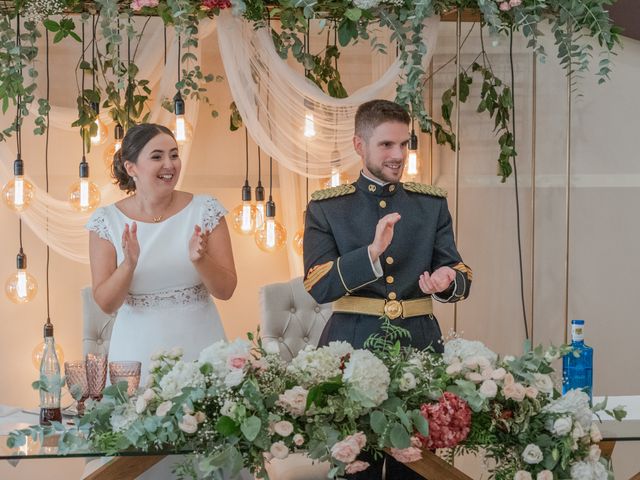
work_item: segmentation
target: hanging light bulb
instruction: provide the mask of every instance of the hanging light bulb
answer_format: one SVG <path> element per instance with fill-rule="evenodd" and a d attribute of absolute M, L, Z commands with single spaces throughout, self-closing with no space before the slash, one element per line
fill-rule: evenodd
<path fill-rule="evenodd" d="M 258 183 L 255 189 L 255 195 L 256 201 L 255 206 L 257 211 L 256 214 L 256 229 L 259 229 L 263 224 L 266 216 L 265 205 L 265 190 L 261 183 L 261 180 L 258 180 Z"/>
<path fill-rule="evenodd" d="M 83 155 L 82 160 L 79 165 L 79 180 L 70 186 L 69 193 L 69 201 L 73 209 L 80 212 L 88 212 L 92 211 L 99 205 L 101 197 L 99 189 L 89 178 L 89 165 L 86 161 L 86 157 Z"/>
<path fill-rule="evenodd" d="M 185 103 L 179 91 L 178 91 L 174 97 L 174 113 L 175 115 L 171 129 L 178 145 L 183 145 L 186 143 L 191 142 L 193 131 L 191 124 L 184 118 L 185 110 Z"/>
<path fill-rule="evenodd" d="M 8 298 L 13 302 L 17 304 L 23 304 L 29 302 L 36 296 L 38 287 L 37 282 L 33 276 L 27 272 L 27 258 L 21 247 L 16 259 L 17 271 L 8 278 L 5 284 L 5 292 Z"/>
<path fill-rule="evenodd" d="M 119 151 L 122 146 L 122 141 L 124 137 L 124 129 L 121 124 L 117 123 L 114 128 L 114 142 L 109 145 L 105 150 L 103 155 L 103 159 L 104 163 L 107 168 L 111 169 L 115 154 Z"/>
<path fill-rule="evenodd" d="M 407 161 L 405 170 L 405 174 L 407 177 L 412 179 L 418 176 L 419 172 L 419 164 L 418 145 L 418 141 L 417 136 L 413 127 L 412 130 L 409 142 L 408 151 Z"/>
<path fill-rule="evenodd" d="M 34 196 L 35 190 L 31 182 L 24 178 L 24 165 L 19 152 L 14 163 L 14 178 L 5 185 L 2 190 L 2 196 L 8 207 L 15 211 L 20 212 L 26 209 L 30 204 Z"/>
<path fill-rule="evenodd" d="M 43 341 L 36 345 L 32 351 L 32 358 L 31 356 L 33 366 L 38 370 L 40 369 L 40 366 L 45 347 L 45 342 Z M 58 359 L 60 365 L 64 365 L 64 351 L 60 343 L 56 341 L 55 344 L 55 349 Z"/>
<path fill-rule="evenodd" d="M 287 234 L 285 227 L 275 219 L 276 207 L 270 195 L 269 201 L 266 202 L 265 221 L 261 228 L 255 231 L 255 239 L 256 243 L 260 249 L 268 253 L 271 253 L 279 250 L 285 245 Z"/>
<path fill-rule="evenodd" d="M 251 202 L 251 187 L 246 179 L 242 190 L 242 203 L 232 210 L 232 227 L 237 233 L 245 235 L 253 235 L 256 230 L 256 221 L 258 214 L 258 210 Z"/>
<path fill-rule="evenodd" d="M 96 116 L 96 118 L 90 128 L 90 141 L 92 146 L 102 145 L 107 141 L 108 135 L 108 128 L 100 118 L 99 113 L 99 102 L 92 102 L 91 107 Z"/>
<path fill-rule="evenodd" d="M 305 109 L 304 132 L 304 136 L 307 138 L 311 138 L 316 135 L 314 115 L 314 107 L 312 102 L 306 99 L 304 101 Z"/>

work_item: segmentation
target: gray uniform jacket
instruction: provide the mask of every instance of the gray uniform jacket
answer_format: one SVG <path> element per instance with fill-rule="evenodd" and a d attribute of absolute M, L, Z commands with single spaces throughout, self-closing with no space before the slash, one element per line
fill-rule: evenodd
<path fill-rule="evenodd" d="M 413 183 L 388 184 L 382 187 L 361 175 L 355 183 L 314 192 L 307 209 L 303 244 L 304 248 L 305 287 L 318 303 L 332 302 L 346 295 L 352 295 L 384 299 L 410 300 L 427 296 L 419 289 L 418 278 L 425 271 L 432 272 L 442 266 L 449 266 L 456 270 L 456 279 L 447 290 L 438 294 L 436 301 L 455 302 L 468 297 L 473 272 L 462 261 L 455 244 L 451 219 L 444 190 L 428 185 Z M 335 312 L 329 320 L 320 339 L 320 346 L 335 340 L 344 340 L 359 349 L 370 335 L 380 331 L 381 318 L 371 315 Z M 441 351 L 441 331 L 433 314 L 393 320 L 411 332 L 411 346 L 422 349 L 432 345 L 435 350 Z M 399 213 L 402 219 L 395 225 L 392 243 L 380 257 L 383 274 L 379 278 L 372 267 L 367 246 L 373 241 L 378 220 L 392 211 Z"/>

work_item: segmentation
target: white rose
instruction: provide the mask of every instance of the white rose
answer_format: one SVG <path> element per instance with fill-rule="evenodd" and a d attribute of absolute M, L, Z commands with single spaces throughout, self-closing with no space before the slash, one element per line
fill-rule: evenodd
<path fill-rule="evenodd" d="M 591 461 L 594 462 L 598 462 L 601 454 L 601 451 L 598 445 L 591 445 L 590 448 L 588 456 Z"/>
<path fill-rule="evenodd" d="M 477 372 L 468 372 L 465 376 L 466 379 L 477 384 L 483 381 L 483 378 L 481 374 Z"/>
<path fill-rule="evenodd" d="M 571 430 L 573 425 L 572 419 L 569 417 L 562 417 L 557 419 L 556 419 L 553 425 L 552 432 L 553 433 L 560 436 L 568 434 Z"/>
<path fill-rule="evenodd" d="M 481 369 L 488 369 L 492 366 L 491 361 L 487 358 L 483 356 L 479 356 L 475 359 L 478 365 Z"/>
<path fill-rule="evenodd" d="M 170 400 L 166 400 L 168 401 L 163 402 L 157 407 L 156 414 L 159 417 L 164 417 L 169 411 L 173 405 L 173 404 Z"/>
<path fill-rule="evenodd" d="M 164 351 L 162 350 L 158 350 L 151 355 L 150 359 L 153 361 L 161 360 L 159 359 L 164 355 Z"/>
<path fill-rule="evenodd" d="M 410 391 L 416 387 L 416 379 L 414 375 L 410 372 L 405 372 L 402 377 L 400 381 L 399 387 L 401 391 Z"/>
<path fill-rule="evenodd" d="M 269 354 L 279 355 L 280 351 L 279 345 L 277 341 L 264 342 L 263 347 L 266 353 Z"/>
<path fill-rule="evenodd" d="M 185 414 L 182 418 L 178 425 L 180 429 L 186 433 L 191 434 L 195 433 L 198 427 L 198 423 L 196 419 L 193 415 Z"/>
<path fill-rule="evenodd" d="M 169 353 L 169 356 L 175 359 L 179 359 L 183 354 L 183 349 L 180 347 L 175 347 L 171 349 Z"/>
<path fill-rule="evenodd" d="M 543 459 L 543 454 L 541 450 L 537 445 L 533 444 L 528 444 L 522 454 L 522 458 L 526 464 L 536 464 L 540 463 Z"/>
<path fill-rule="evenodd" d="M 232 417 L 237 405 L 234 401 L 226 400 L 221 408 L 220 413 L 225 416 Z"/>
<path fill-rule="evenodd" d="M 136 403 L 135 410 L 137 414 L 140 414 L 144 412 L 148 405 L 146 399 L 143 397 L 138 397 L 136 401 Z"/>
<path fill-rule="evenodd" d="M 595 443 L 602 441 L 603 437 L 598 426 L 594 423 L 592 423 L 590 429 L 590 433 L 591 441 Z"/>
<path fill-rule="evenodd" d="M 551 393 L 553 390 L 553 382 L 549 376 L 549 375 L 537 373 L 534 373 L 534 386 L 540 391 L 544 393 Z"/>
<path fill-rule="evenodd" d="M 478 361 L 480 357 L 476 356 L 475 356 L 465 359 L 463 363 L 464 367 L 471 369 L 474 369 L 479 366 Z"/>
<path fill-rule="evenodd" d="M 520 470 L 516 472 L 514 476 L 514 480 L 532 480 L 532 476 L 529 472 L 522 470 Z"/>
<path fill-rule="evenodd" d="M 536 480 L 552 480 L 554 479 L 553 474 L 550 470 L 544 470 L 540 472 L 536 475 Z"/>
<path fill-rule="evenodd" d="M 225 385 L 230 388 L 237 386 L 242 382 L 244 377 L 244 373 L 242 369 L 232 369 L 226 376 L 224 380 Z"/>
<path fill-rule="evenodd" d="M 286 421 L 280 421 L 275 423 L 273 428 L 274 428 L 275 433 L 283 437 L 287 437 L 293 433 L 293 426 L 290 422 Z"/>
<path fill-rule="evenodd" d="M 571 436 L 575 439 L 573 440 L 578 440 L 584 436 L 585 436 L 585 432 L 582 426 L 579 422 L 575 422 L 573 431 Z"/>
<path fill-rule="evenodd" d="M 447 374 L 452 376 L 461 372 L 463 368 L 462 364 L 458 362 L 454 363 L 453 363 L 446 368 L 446 372 Z"/>
<path fill-rule="evenodd" d="M 305 441 L 304 437 L 300 434 L 295 434 L 293 438 L 293 441 L 296 446 L 301 446 L 303 445 Z"/>
<path fill-rule="evenodd" d="M 143 394 L 142 397 L 143 398 L 148 402 L 152 401 L 156 396 L 156 394 L 152 389 L 148 388 L 147 388 Z"/>
<path fill-rule="evenodd" d="M 491 378 L 496 381 L 499 381 L 504 379 L 506 374 L 506 370 L 504 368 L 500 367 L 492 372 Z"/>
<path fill-rule="evenodd" d="M 157 360 L 153 360 L 155 361 L 150 362 L 149 369 L 150 372 L 155 370 L 159 368 L 161 366 L 161 362 Z"/>
<path fill-rule="evenodd" d="M 270 448 L 270 452 L 274 457 L 279 459 L 283 459 L 287 458 L 289 454 L 289 450 L 287 446 L 281 440 L 272 444 Z"/>
<path fill-rule="evenodd" d="M 482 384 L 479 390 L 479 394 L 485 398 L 493 398 L 496 396 L 498 387 L 496 383 L 492 380 L 485 380 Z"/>
<path fill-rule="evenodd" d="M 206 419 L 207 418 L 205 413 L 201 411 L 199 411 L 195 413 L 195 417 L 198 424 L 203 423 Z"/>

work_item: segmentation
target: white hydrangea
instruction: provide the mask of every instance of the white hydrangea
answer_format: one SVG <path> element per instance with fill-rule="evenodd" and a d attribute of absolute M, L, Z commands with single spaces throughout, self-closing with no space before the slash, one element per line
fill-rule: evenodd
<path fill-rule="evenodd" d="M 340 358 L 352 353 L 354 350 L 353 346 L 347 342 L 343 341 L 335 341 L 330 343 L 325 348 L 335 356 Z"/>
<path fill-rule="evenodd" d="M 497 360 L 497 354 L 489 349 L 481 341 L 471 341 L 460 338 L 456 338 L 445 343 L 443 358 L 444 362 L 448 365 L 458 361 L 464 364 L 465 360 L 473 358 L 477 363 L 478 357 L 488 360 L 491 366 L 493 366 Z"/>
<path fill-rule="evenodd" d="M 186 387 L 201 388 L 205 388 L 205 377 L 200 371 L 200 364 L 193 362 L 188 362 L 178 361 L 171 370 L 160 380 L 159 384 L 161 391 L 161 397 L 166 400 L 173 398 L 181 394 L 182 389 Z"/>
<path fill-rule="evenodd" d="M 560 397 L 544 407 L 542 411 L 553 413 L 567 413 L 572 414 L 575 419 L 581 426 L 585 432 L 589 432 L 592 422 L 592 411 L 589 405 L 589 396 L 581 390 L 574 389 L 567 392 L 564 396 Z"/>
<path fill-rule="evenodd" d="M 237 358 L 243 358 L 248 359 L 251 355 L 251 343 L 243 339 L 238 339 L 230 343 L 223 340 L 218 341 L 201 351 L 198 361 L 199 364 L 208 364 L 212 366 L 213 370 L 212 375 L 219 379 L 225 379 L 231 370 L 235 370 L 229 364 L 230 359 Z"/>
<path fill-rule="evenodd" d="M 126 431 L 138 418 L 138 414 L 136 412 L 136 406 L 132 398 L 128 403 L 117 405 L 112 412 L 109 420 L 114 432 Z"/>
<path fill-rule="evenodd" d="M 384 363 L 370 351 L 364 350 L 355 350 L 352 354 L 345 368 L 343 375 L 343 379 L 348 386 L 356 395 L 365 407 L 374 407 L 379 405 L 388 398 L 388 389 L 390 382 L 390 375 L 388 370 Z"/>
<path fill-rule="evenodd" d="M 571 467 L 571 480 L 608 480 L 608 474 L 604 465 L 599 462 L 587 461 L 582 461 L 575 464 Z"/>
<path fill-rule="evenodd" d="M 363 10 L 366 10 L 377 7 L 380 3 L 380 0 L 354 0 L 353 2 L 354 6 L 355 6 Z"/>
<path fill-rule="evenodd" d="M 333 377 L 340 375 L 341 356 L 335 354 L 331 348 L 338 348 L 329 346 L 316 349 L 317 348 L 308 345 L 305 349 L 301 350 L 291 362 L 287 368 L 301 386 L 307 388 L 315 384 L 326 381 Z"/>

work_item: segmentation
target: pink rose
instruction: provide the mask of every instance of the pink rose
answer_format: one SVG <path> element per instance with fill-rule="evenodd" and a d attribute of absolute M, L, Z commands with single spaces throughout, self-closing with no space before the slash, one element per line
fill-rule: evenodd
<path fill-rule="evenodd" d="M 229 357 L 227 361 L 227 365 L 229 368 L 236 369 L 242 369 L 246 363 L 248 359 L 244 356 L 238 355 L 234 355 L 236 356 Z"/>
<path fill-rule="evenodd" d="M 346 438 L 351 438 L 356 441 L 357 444 L 360 449 L 364 448 L 366 445 L 367 440 L 366 435 L 362 432 L 358 432 Z"/>
<path fill-rule="evenodd" d="M 530 398 L 533 399 L 534 399 L 537 397 L 538 393 L 538 391 L 536 387 L 530 386 L 525 388 L 525 395 Z"/>
<path fill-rule="evenodd" d="M 544 470 L 540 472 L 536 475 L 536 480 L 553 480 L 553 473 L 549 470 Z"/>
<path fill-rule="evenodd" d="M 186 413 L 182 418 L 178 425 L 181 430 L 188 434 L 192 434 L 196 432 L 198 427 L 197 428 L 198 423 L 195 417 Z"/>
<path fill-rule="evenodd" d="M 492 379 L 496 381 L 499 381 L 504 379 L 506 375 L 506 371 L 504 368 L 501 367 L 492 371 L 491 378 Z"/>
<path fill-rule="evenodd" d="M 500 3 L 499 8 L 502 11 L 506 11 L 510 10 L 511 6 L 510 5 L 507 1 Z"/>
<path fill-rule="evenodd" d="M 287 458 L 289 454 L 289 450 L 287 446 L 281 440 L 272 444 L 270 448 L 270 452 L 274 457 L 279 459 L 283 459 Z"/>
<path fill-rule="evenodd" d="M 286 421 L 279 421 L 274 424 L 273 428 L 275 432 L 279 435 L 283 437 L 287 437 L 293 433 L 293 426 L 290 422 Z"/>
<path fill-rule="evenodd" d="M 480 373 L 474 372 L 470 372 L 465 375 L 466 379 L 474 383 L 480 383 L 483 381 L 483 377 Z"/>
<path fill-rule="evenodd" d="M 331 449 L 331 455 L 337 460 L 346 464 L 354 462 L 361 449 L 359 447 L 357 443 L 353 438 L 354 437 L 349 436 L 343 440 L 333 445 Z"/>
<path fill-rule="evenodd" d="M 516 7 L 522 4 L 522 0 L 509 0 L 509 3 L 511 7 Z"/>
<path fill-rule="evenodd" d="M 282 394 L 279 395 L 279 399 L 276 403 L 294 416 L 297 417 L 303 415 L 306 409 L 306 406 L 308 391 L 300 386 L 296 386 L 291 389 L 287 390 Z"/>
<path fill-rule="evenodd" d="M 519 383 L 506 384 L 506 381 L 503 390 L 503 394 L 506 399 L 512 399 L 520 403 L 525 397 L 526 393 L 525 387 Z"/>
<path fill-rule="evenodd" d="M 293 438 L 293 441 L 296 446 L 298 446 L 298 447 L 303 445 L 305 441 L 304 437 L 300 434 L 295 434 Z"/>
<path fill-rule="evenodd" d="M 532 480 L 532 476 L 529 472 L 522 470 L 518 470 L 514 476 L 514 480 Z"/>
<path fill-rule="evenodd" d="M 391 448 L 390 451 L 391 455 L 398 461 L 402 463 L 411 463 L 420 460 L 422 457 L 422 450 L 417 447 L 407 447 L 409 448 L 401 449 Z"/>
<path fill-rule="evenodd" d="M 367 462 L 365 462 L 357 460 L 347 465 L 345 471 L 346 474 L 354 474 L 365 470 L 371 465 Z"/>
<path fill-rule="evenodd" d="M 195 417 L 198 424 L 203 423 L 206 419 L 207 418 L 205 413 L 201 411 L 199 411 L 195 413 Z"/>

